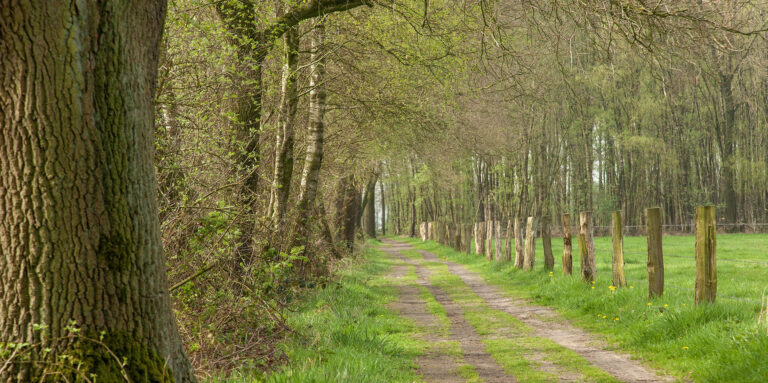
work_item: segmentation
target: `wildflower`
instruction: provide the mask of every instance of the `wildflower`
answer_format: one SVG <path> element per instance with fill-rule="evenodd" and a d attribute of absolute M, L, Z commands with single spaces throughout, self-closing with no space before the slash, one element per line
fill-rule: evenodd
<path fill-rule="evenodd" d="M 590 282 L 594 285 L 595 283 L 595 281 Z"/>
<path fill-rule="evenodd" d="M 593 289 L 595 289 L 595 286 L 590 287 Z"/>
<path fill-rule="evenodd" d="M 609 288 L 611 291 L 615 291 L 616 289 L 616 287 L 612 285 L 610 285 Z"/>
<path fill-rule="evenodd" d="M 688 350 L 690 348 L 688 346 L 684 346 L 682 347 L 684 350 Z"/>
<path fill-rule="evenodd" d="M 684 304 L 683 302 L 683 306 L 686 306 L 685 302 Z"/>
<path fill-rule="evenodd" d="M 620 318 L 619 317 L 615 317 L 614 320 L 615 321 L 619 321 Z"/>
<path fill-rule="evenodd" d="M 668 307 L 668 304 L 665 304 L 662 306 L 667 307 Z"/>
<path fill-rule="evenodd" d="M 604 315 L 603 314 L 602 318 L 605 319 L 608 317 Z"/>
<path fill-rule="evenodd" d="M 650 302 L 648 302 L 647 305 L 650 306 L 653 304 Z"/>
<path fill-rule="evenodd" d="M 628 287 L 631 289 L 633 289 L 633 286 L 631 285 Z"/>

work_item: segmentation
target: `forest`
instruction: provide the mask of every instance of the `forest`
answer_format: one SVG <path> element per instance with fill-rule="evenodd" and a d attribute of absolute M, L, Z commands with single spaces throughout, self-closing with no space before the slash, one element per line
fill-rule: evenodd
<path fill-rule="evenodd" d="M 765 382 L 768 376 L 768 183 L 768 2 L 752 0 L 84 0 L 72 1 L 0 0 L 0 382 L 650 382 Z"/>

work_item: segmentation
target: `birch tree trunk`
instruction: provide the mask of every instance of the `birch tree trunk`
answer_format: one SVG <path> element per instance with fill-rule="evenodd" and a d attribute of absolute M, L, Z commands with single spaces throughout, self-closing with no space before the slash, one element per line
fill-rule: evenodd
<path fill-rule="evenodd" d="M 514 264 L 516 268 L 522 268 L 524 259 L 524 244 L 523 227 L 521 221 L 519 217 L 515 217 L 514 223 L 515 239 L 515 262 Z"/>
<path fill-rule="evenodd" d="M 283 36 L 284 44 L 284 62 L 281 87 L 281 97 L 275 147 L 276 147 L 272 196 L 272 220 L 276 226 L 281 225 L 285 216 L 287 200 L 289 196 L 294 163 L 293 153 L 294 147 L 294 125 L 298 102 L 296 76 L 298 61 L 299 38 L 296 27 L 288 28 Z"/>
<path fill-rule="evenodd" d="M 535 246 L 536 240 L 535 236 L 537 227 L 536 217 L 528 217 L 527 221 L 524 256 L 523 269 L 529 271 L 533 270 L 535 262 Z"/>
<path fill-rule="evenodd" d="M 312 35 L 311 69 L 310 78 L 309 111 L 309 120 L 307 136 L 308 140 L 297 205 L 297 240 L 306 240 L 308 225 L 317 191 L 320 171 L 323 157 L 324 121 L 326 105 L 325 74 L 326 57 L 324 44 L 325 40 L 325 28 L 322 19 L 315 25 Z M 373 208 L 371 200 L 368 207 Z"/>
<path fill-rule="evenodd" d="M 130 361 L 125 367 L 131 381 L 159 381 L 172 377 L 178 382 L 196 381 L 192 369 L 184 353 L 170 302 L 158 219 L 154 156 L 154 102 L 159 46 L 166 10 L 166 1 L 37 2 L 25 1 L 12 6 L 5 0 L 0 3 L 0 134 L 0 267 L 0 341 L 38 344 L 49 353 L 30 353 L 30 360 L 0 369 L 0 381 L 39 381 L 46 367 L 64 353 L 78 355 L 87 370 L 99 374 L 98 381 L 123 381 L 122 369 L 106 349 L 84 339 L 100 339 L 115 354 Z M 71 320 L 80 331 L 76 340 L 66 339 Z M 32 324 L 48 326 L 44 331 L 35 331 Z"/>

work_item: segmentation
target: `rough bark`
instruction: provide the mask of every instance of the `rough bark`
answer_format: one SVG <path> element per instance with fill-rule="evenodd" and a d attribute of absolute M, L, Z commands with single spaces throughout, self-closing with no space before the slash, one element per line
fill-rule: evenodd
<path fill-rule="evenodd" d="M 169 298 L 159 224 L 153 162 L 154 98 L 159 46 L 166 9 L 165 1 L 138 1 L 42 2 L 0 3 L 0 140 L 0 265 L 0 342 L 37 343 L 52 350 L 48 354 L 32 353 L 30 363 L 12 364 L 1 373 L 0 381 L 36 381 L 45 365 L 41 359 L 56 360 L 63 353 L 78 353 L 88 369 L 99 374 L 98 381 L 117 381 L 123 379 L 120 367 L 104 348 L 84 339 L 103 337 L 103 343 L 120 358 L 128 358 L 127 373 L 133 381 L 160 381 L 171 376 L 178 382 L 195 381 L 192 369 L 184 353 Z M 64 340 L 70 320 L 81 330 L 76 341 Z M 48 326 L 45 330 L 35 331 L 32 324 Z"/>

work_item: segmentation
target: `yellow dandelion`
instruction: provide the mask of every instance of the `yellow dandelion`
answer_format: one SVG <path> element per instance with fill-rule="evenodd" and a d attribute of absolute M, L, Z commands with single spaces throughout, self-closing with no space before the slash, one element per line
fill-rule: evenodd
<path fill-rule="evenodd" d="M 605 319 L 608 317 L 604 315 L 603 314 L 602 318 Z"/>
<path fill-rule="evenodd" d="M 647 305 L 650 306 L 653 304 L 650 302 L 648 302 Z"/>
<path fill-rule="evenodd" d="M 682 347 L 684 350 L 688 350 L 690 348 L 688 346 L 684 346 Z"/>
<path fill-rule="evenodd" d="M 668 307 L 668 304 L 665 304 L 662 306 L 667 307 Z"/>
<path fill-rule="evenodd" d="M 628 287 L 631 289 L 633 289 L 633 286 L 631 285 Z"/>
<path fill-rule="evenodd" d="M 681 305 L 686 306 L 686 304 L 684 303 Z"/>
<path fill-rule="evenodd" d="M 615 317 L 614 320 L 615 321 L 619 321 L 620 318 L 619 317 Z"/>
<path fill-rule="evenodd" d="M 593 289 L 595 289 L 595 286 L 590 287 Z"/>
<path fill-rule="evenodd" d="M 595 283 L 595 281 L 590 282 L 594 285 Z"/>

